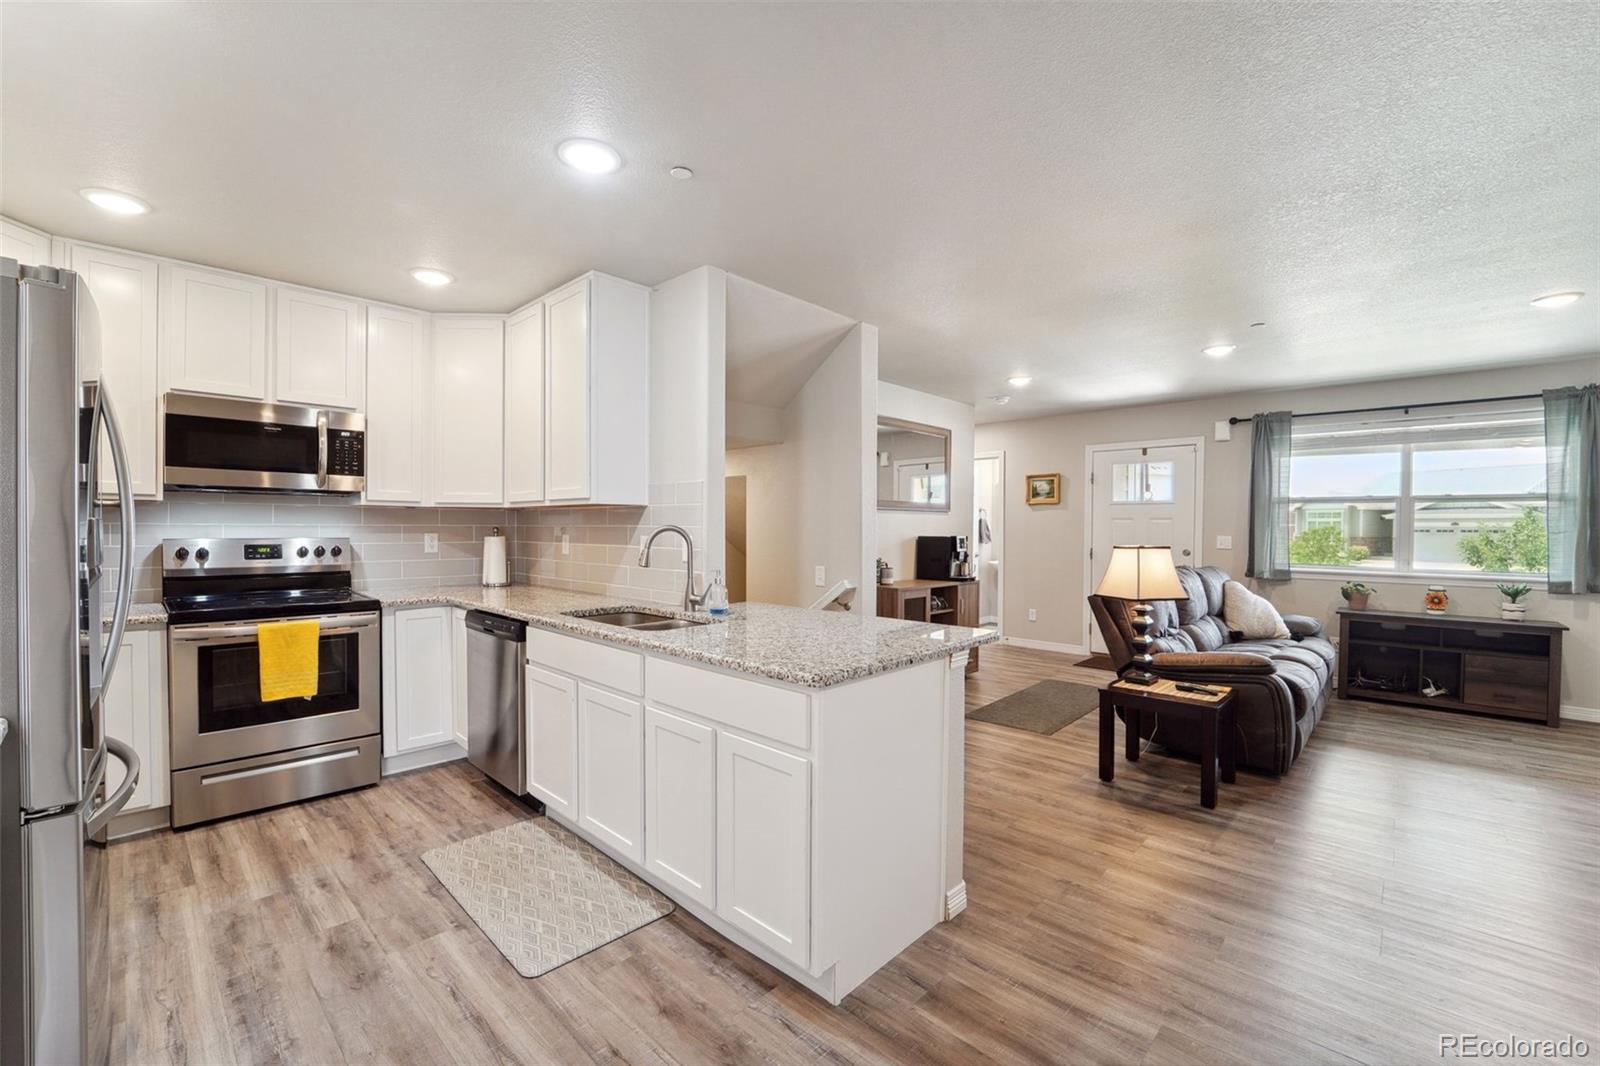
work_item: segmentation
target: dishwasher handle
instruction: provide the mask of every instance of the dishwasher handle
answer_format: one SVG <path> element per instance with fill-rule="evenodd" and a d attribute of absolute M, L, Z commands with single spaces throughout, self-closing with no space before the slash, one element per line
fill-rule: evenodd
<path fill-rule="evenodd" d="M 527 627 L 525 622 L 477 610 L 469 610 L 466 615 L 465 624 L 469 630 L 486 634 L 499 639 L 521 643 L 525 641 Z"/>

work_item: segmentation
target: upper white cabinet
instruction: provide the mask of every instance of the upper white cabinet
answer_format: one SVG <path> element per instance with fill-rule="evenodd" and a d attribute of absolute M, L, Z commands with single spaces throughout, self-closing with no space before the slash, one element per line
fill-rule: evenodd
<path fill-rule="evenodd" d="M 510 504 L 540 503 L 545 499 L 545 309 L 543 303 L 536 302 L 516 312 L 507 320 L 505 338 L 505 466 L 506 502 Z"/>
<path fill-rule="evenodd" d="M 267 400 L 267 285 L 245 277 L 175 264 L 161 265 L 162 312 L 160 344 L 168 386 L 173 389 L 263 400 Z"/>
<path fill-rule="evenodd" d="M 545 297 L 547 382 L 545 498 L 551 502 L 569 501 L 626 505 L 648 504 L 649 458 L 649 289 L 604 274 L 590 273 Z"/>
<path fill-rule="evenodd" d="M 46 234 L 8 219 L 0 218 L 0 258 L 16 259 L 20 265 L 51 265 L 51 238 Z"/>
<path fill-rule="evenodd" d="M 70 268 L 82 277 L 96 305 L 100 324 L 99 365 L 84 370 L 98 373 L 111 397 L 129 454 L 133 495 L 146 499 L 161 498 L 161 401 L 158 324 L 158 262 L 152 259 L 85 245 L 68 245 Z M 114 493 L 115 479 L 108 445 L 100 456 L 100 488 L 103 493 Z"/>
<path fill-rule="evenodd" d="M 429 320 L 426 314 L 374 306 L 367 309 L 366 464 L 366 500 L 370 502 L 422 504 L 426 497 L 428 393 L 431 387 Z"/>
<path fill-rule="evenodd" d="M 433 500 L 440 504 L 500 505 L 504 499 L 503 317 L 496 316 L 435 316 L 433 321 L 432 468 Z"/>
<path fill-rule="evenodd" d="M 276 327 L 274 356 L 275 400 L 283 402 L 353 409 L 362 407 L 365 383 L 366 340 L 363 305 L 353 300 L 300 289 L 280 288 L 276 290 Z"/>

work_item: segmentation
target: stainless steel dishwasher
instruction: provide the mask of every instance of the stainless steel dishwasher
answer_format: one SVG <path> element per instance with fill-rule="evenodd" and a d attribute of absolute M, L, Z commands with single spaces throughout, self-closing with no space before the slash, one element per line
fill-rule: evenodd
<path fill-rule="evenodd" d="M 519 797 L 525 792 L 525 717 L 523 708 L 526 623 L 473 609 L 466 614 L 468 654 L 468 755 L 472 764 Z"/>

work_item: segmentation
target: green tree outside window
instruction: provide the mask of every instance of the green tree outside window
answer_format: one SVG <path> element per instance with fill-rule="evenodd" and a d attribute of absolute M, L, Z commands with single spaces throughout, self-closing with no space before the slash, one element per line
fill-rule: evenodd
<path fill-rule="evenodd" d="M 1370 551 L 1366 546 L 1348 544 L 1341 529 L 1336 526 L 1317 526 L 1303 531 L 1292 538 L 1289 547 L 1291 565 L 1351 565 L 1369 558 Z"/>
<path fill-rule="evenodd" d="M 1543 514 L 1536 507 L 1526 506 L 1511 526 L 1501 529 L 1487 528 L 1460 538 L 1457 546 L 1463 561 L 1482 571 L 1505 573 L 1518 571 L 1543 572 L 1547 571 L 1548 551 L 1546 524 Z"/>

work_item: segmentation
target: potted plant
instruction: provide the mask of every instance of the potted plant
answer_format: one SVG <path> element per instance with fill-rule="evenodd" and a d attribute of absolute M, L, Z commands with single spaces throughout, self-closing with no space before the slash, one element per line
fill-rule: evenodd
<path fill-rule="evenodd" d="M 1518 621 L 1524 621 L 1527 608 L 1520 600 L 1531 591 L 1531 586 L 1524 584 L 1499 583 L 1496 588 L 1507 598 L 1501 605 L 1501 616 L 1503 620 Z"/>
<path fill-rule="evenodd" d="M 1369 598 L 1376 589 L 1358 581 L 1346 582 L 1341 587 L 1341 594 L 1352 610 L 1365 610 L 1368 606 Z"/>

